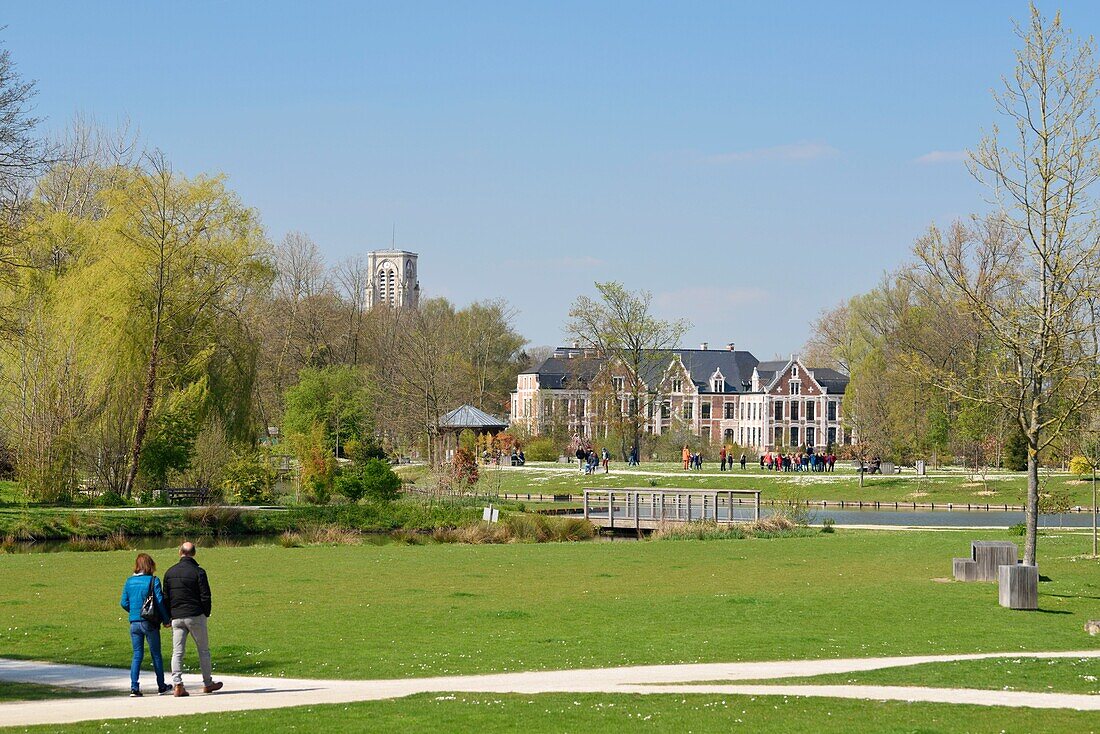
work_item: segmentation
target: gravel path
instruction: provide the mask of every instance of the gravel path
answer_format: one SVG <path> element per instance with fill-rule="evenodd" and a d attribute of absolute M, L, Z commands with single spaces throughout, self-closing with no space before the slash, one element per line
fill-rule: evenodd
<path fill-rule="evenodd" d="M 737 685 L 737 680 L 761 680 L 870 670 L 927 663 L 1004 657 L 1069 658 L 1100 658 L 1100 649 L 1067 652 L 997 653 L 816 660 L 641 666 L 633 667 L 380 680 L 319 680 L 233 676 L 217 676 L 226 686 L 218 694 L 202 695 L 200 682 L 192 675 L 185 678 L 192 696 L 180 699 L 151 695 L 138 699 L 128 699 L 128 670 L 0 659 L 0 681 L 37 683 L 120 692 L 118 697 L 67 699 L 0 704 L 0 726 L 71 723 L 86 720 L 151 717 L 363 701 L 401 697 L 419 693 L 476 692 L 535 694 L 557 692 L 594 693 L 701 693 L 806 696 L 1088 710 L 1100 710 L 1100 695 L 885 686 L 817 685 Z M 696 681 L 730 680 L 731 684 L 690 685 Z M 151 672 L 142 671 L 146 685 L 152 683 Z"/>

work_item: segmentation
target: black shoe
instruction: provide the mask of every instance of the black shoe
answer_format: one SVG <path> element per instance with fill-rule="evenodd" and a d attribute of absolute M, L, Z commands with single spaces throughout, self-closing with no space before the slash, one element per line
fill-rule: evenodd
<path fill-rule="evenodd" d="M 142 697 L 143 695 L 140 690 L 134 689 L 133 688 L 130 692 L 129 697 Z"/>
<path fill-rule="evenodd" d="M 172 686 L 166 684 L 158 687 L 158 695 L 164 695 L 173 691 Z"/>

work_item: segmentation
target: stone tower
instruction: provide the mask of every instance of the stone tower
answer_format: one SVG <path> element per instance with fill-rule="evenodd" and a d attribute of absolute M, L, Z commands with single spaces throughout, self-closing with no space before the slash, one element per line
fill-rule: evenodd
<path fill-rule="evenodd" d="M 417 275 L 417 253 L 397 250 L 370 251 L 367 256 L 368 280 L 366 286 L 366 304 L 368 308 L 382 305 L 397 308 L 418 308 L 420 291 Z"/>

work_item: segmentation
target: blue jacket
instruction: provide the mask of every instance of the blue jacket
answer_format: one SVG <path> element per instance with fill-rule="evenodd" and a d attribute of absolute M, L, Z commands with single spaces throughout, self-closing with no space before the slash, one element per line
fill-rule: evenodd
<path fill-rule="evenodd" d="M 161 623 L 167 623 L 171 619 L 165 606 L 162 588 L 160 581 L 157 577 L 143 574 L 134 574 L 126 580 L 122 590 L 120 604 L 123 609 L 129 611 L 129 622 L 142 622 L 141 610 L 148 593 L 151 580 L 157 608 L 161 617 Z"/>

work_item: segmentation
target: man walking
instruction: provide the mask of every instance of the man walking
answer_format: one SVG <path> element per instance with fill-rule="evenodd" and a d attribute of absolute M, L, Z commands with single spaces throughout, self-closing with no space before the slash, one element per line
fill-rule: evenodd
<path fill-rule="evenodd" d="M 212 693 L 222 689 L 223 683 L 213 681 L 211 659 L 208 640 L 207 621 L 211 612 L 211 593 L 206 573 L 194 559 L 196 548 L 192 542 L 184 542 L 179 549 L 180 561 L 165 573 L 163 587 L 167 607 L 172 619 L 173 641 L 173 652 L 171 666 L 174 688 L 174 696 L 180 697 L 189 695 L 182 682 L 182 666 L 187 636 L 191 635 L 194 639 L 198 654 L 204 684 L 203 693 Z"/>

